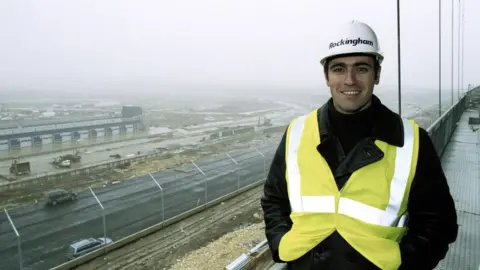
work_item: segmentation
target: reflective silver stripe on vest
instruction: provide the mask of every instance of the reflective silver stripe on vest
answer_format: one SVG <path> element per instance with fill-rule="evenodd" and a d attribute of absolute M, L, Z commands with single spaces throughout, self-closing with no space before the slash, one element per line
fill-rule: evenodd
<path fill-rule="evenodd" d="M 289 195 L 289 199 L 291 207 L 292 212 L 303 212 L 303 205 L 301 191 L 301 185 L 299 168 L 297 160 L 299 146 L 305 123 L 306 115 L 304 115 L 296 119 L 290 129 L 287 159 L 288 186 Z"/>
<path fill-rule="evenodd" d="M 289 137 L 287 164 L 289 199 L 292 212 L 307 212 L 330 213 L 335 213 L 335 196 L 301 196 L 301 182 L 298 161 L 297 162 L 298 155 L 298 151 L 307 115 L 303 115 L 294 121 L 290 130 Z"/>
<path fill-rule="evenodd" d="M 397 217 L 399 212 L 407 185 L 412 161 L 414 142 L 414 136 L 413 125 L 407 119 L 403 119 L 404 133 L 404 143 L 403 147 L 397 147 L 395 162 L 395 169 L 390 188 L 390 192 L 389 203 L 385 210 L 379 209 L 369 205 L 346 198 L 340 198 L 338 208 L 338 213 L 372 224 L 383 226 L 403 226 L 407 216 Z M 298 118 L 293 124 L 289 134 L 289 138 L 287 162 L 288 182 L 289 196 L 292 212 L 335 213 L 335 200 L 334 196 L 301 196 L 301 182 L 298 161 L 298 151 L 307 115 Z"/>

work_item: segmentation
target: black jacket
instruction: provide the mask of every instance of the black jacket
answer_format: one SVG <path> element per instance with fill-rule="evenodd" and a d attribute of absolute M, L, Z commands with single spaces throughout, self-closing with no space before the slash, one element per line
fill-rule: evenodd
<path fill-rule="evenodd" d="M 400 244 L 402 263 L 400 269 L 417 269 L 422 270 L 433 269 L 445 256 L 448 250 L 448 245 L 456 240 L 458 228 L 455 206 L 437 153 L 427 132 L 421 127 L 420 131 L 419 152 L 416 173 L 410 192 L 408 207 L 409 219 L 407 223 L 408 229 Z M 383 152 L 374 144 L 374 140 L 378 139 L 396 146 L 403 146 L 403 126 L 399 115 L 386 108 L 374 95 L 372 107 L 373 113 L 371 136 L 361 139 L 345 157 L 341 149 L 338 137 L 332 131 L 332 127 L 328 115 L 328 108 L 332 104 L 331 100 L 319 109 L 319 126 L 321 138 L 321 144 L 316 148 L 326 160 L 333 172 L 339 189 L 344 185 L 352 173 L 361 167 L 377 161 L 383 157 Z M 290 208 L 285 177 L 286 166 L 285 161 L 285 133 L 274 156 L 264 188 L 264 195 L 261 200 L 266 228 L 266 236 L 275 262 L 282 262 L 278 256 L 278 248 L 281 237 L 290 230 L 292 223 L 290 216 Z M 355 269 L 379 269 L 367 260 L 344 240 L 339 234 L 335 232 L 307 254 L 293 262 L 288 263 L 288 269 Z"/>

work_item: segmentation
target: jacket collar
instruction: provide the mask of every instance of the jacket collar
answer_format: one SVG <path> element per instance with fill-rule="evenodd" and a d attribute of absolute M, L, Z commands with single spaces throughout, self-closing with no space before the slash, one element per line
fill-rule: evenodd
<path fill-rule="evenodd" d="M 372 99 L 373 113 L 373 127 L 372 134 L 374 140 L 379 140 L 398 147 L 402 147 L 404 142 L 403 129 L 403 123 L 400 116 L 392 111 L 382 104 L 379 98 L 373 95 Z M 333 100 L 330 98 L 323 106 L 318 109 L 317 113 L 317 117 L 319 125 L 320 137 L 322 142 L 330 136 L 334 136 L 332 130 L 331 124 L 328 115 L 328 107 L 333 105 Z"/>

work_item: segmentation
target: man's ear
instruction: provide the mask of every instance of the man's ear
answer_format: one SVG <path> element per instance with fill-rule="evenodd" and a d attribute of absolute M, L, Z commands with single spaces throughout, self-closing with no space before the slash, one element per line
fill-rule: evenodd
<path fill-rule="evenodd" d="M 380 81 L 381 70 L 381 66 L 378 66 L 377 74 L 376 75 L 376 79 L 374 83 L 376 84 L 374 85 L 378 85 Z"/>
<path fill-rule="evenodd" d="M 330 87 L 330 85 L 328 77 L 328 71 L 324 71 L 324 75 L 327 86 Z"/>

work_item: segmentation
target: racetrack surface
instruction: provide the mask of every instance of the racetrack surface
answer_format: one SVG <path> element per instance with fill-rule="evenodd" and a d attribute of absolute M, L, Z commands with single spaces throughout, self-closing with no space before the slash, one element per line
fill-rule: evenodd
<path fill-rule="evenodd" d="M 256 147 L 264 156 L 252 149 L 233 151 L 229 154 L 233 159 L 224 154 L 205 158 L 194 163 L 205 173 L 205 177 L 193 164 L 187 164 L 182 167 L 182 171 L 176 170 L 163 171 L 152 174 L 162 188 L 163 193 L 149 175 L 141 176 L 112 185 L 93 189 L 105 208 L 107 237 L 116 240 L 158 223 L 162 221 L 162 192 L 164 199 L 164 218 L 167 219 L 205 203 L 205 186 L 207 186 L 207 200 L 211 201 L 238 188 L 262 179 L 268 169 L 277 146 L 276 142 Z M 47 269 L 66 261 L 66 252 L 69 244 L 80 239 L 92 237 L 103 237 L 102 209 L 88 190 L 79 194 L 77 200 L 54 206 L 32 205 L 9 210 L 10 215 L 21 237 L 23 265 L 31 269 Z M 6 215 L 0 215 L 0 269 L 18 269 L 18 257 L 16 237 Z"/>

